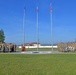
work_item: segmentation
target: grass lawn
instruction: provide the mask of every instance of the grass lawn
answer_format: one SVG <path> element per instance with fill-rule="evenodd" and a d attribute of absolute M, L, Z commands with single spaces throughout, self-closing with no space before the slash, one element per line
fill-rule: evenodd
<path fill-rule="evenodd" d="M 33 54 L 35 55 L 29 55 L 25 54 L 21 55 L 23 54 L 18 55 L 20 54 L 7 54 L 3 53 L 3 55 L 1 52 L 0 57 L 0 75 L 76 75 L 76 54 L 55 54 L 37 55 Z"/>

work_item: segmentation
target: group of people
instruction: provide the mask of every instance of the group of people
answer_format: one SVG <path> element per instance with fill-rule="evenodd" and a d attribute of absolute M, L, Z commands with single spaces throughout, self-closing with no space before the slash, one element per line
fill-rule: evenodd
<path fill-rule="evenodd" d="M 5 52 L 16 52 L 16 44 L 11 44 L 13 43 L 6 44 L 5 42 L 1 42 L 3 43 L 0 43 L 0 51 Z"/>

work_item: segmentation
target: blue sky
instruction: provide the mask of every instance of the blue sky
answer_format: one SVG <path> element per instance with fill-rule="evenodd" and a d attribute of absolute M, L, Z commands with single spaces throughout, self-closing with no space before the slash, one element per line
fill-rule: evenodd
<path fill-rule="evenodd" d="M 39 10 L 38 15 L 39 13 L 39 41 L 42 43 L 51 43 L 51 34 L 50 17 L 50 3 L 52 3 L 52 5 L 53 13 L 52 11 L 53 17 L 53 41 L 54 43 L 63 42 L 68 42 L 75 41 L 76 35 L 76 0 L 0 0 L 0 29 L 3 29 L 5 33 L 5 42 L 11 43 L 10 42 L 18 44 L 22 44 L 23 40 L 22 42 L 23 34 L 22 35 L 23 31 L 22 28 L 23 22 L 24 6 L 24 5 L 26 6 L 26 10 L 25 23 L 25 42 L 35 42 L 37 41 L 36 36 L 36 6 L 38 6 Z"/>

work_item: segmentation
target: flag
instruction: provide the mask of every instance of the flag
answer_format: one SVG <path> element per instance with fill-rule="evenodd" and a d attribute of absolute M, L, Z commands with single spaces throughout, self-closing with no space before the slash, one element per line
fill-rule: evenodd
<path fill-rule="evenodd" d="M 52 7 L 50 7 L 50 12 L 52 12 Z"/>
<path fill-rule="evenodd" d="M 38 12 L 38 5 L 36 8 L 36 12 Z"/>
<path fill-rule="evenodd" d="M 24 9 L 26 12 L 26 6 L 24 4 Z"/>
<path fill-rule="evenodd" d="M 52 3 L 50 3 L 50 12 L 52 12 Z"/>

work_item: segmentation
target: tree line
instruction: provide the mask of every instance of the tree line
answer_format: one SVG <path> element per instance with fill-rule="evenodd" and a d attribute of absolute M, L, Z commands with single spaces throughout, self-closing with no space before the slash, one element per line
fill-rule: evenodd
<path fill-rule="evenodd" d="M 3 29 L 0 29 L 0 42 L 4 42 L 5 38 L 4 32 Z"/>

